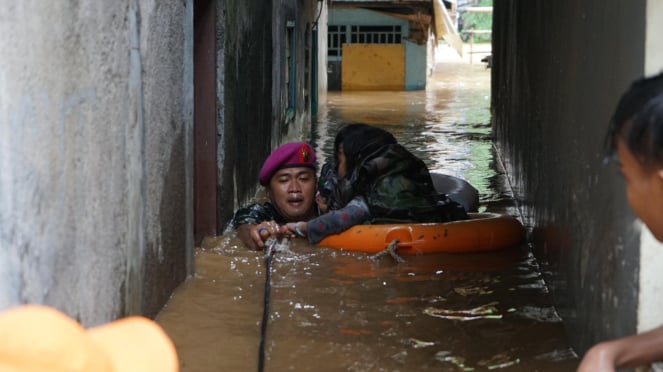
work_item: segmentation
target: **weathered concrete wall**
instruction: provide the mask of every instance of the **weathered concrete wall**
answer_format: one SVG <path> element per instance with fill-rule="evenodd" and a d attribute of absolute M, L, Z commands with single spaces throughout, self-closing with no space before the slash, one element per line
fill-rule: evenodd
<path fill-rule="evenodd" d="M 272 56 L 271 7 L 257 1 L 230 0 L 217 2 L 217 79 L 220 85 L 217 87 L 218 137 L 217 217 L 218 231 L 222 231 L 238 205 L 255 194 L 257 174 L 266 155 L 270 152 L 271 134 L 272 81 L 271 74 Z"/>
<path fill-rule="evenodd" d="M 312 32 L 318 12 L 318 2 L 297 0 L 282 0 L 272 2 L 273 15 L 271 32 L 274 36 L 272 53 L 273 61 L 271 73 L 273 77 L 272 94 L 272 133 L 278 133 L 278 136 L 274 136 L 271 143 L 273 148 L 284 142 L 299 140 L 308 140 L 311 135 L 311 128 L 310 85 L 312 62 Z M 294 54 L 295 62 L 294 74 L 290 80 L 294 85 L 294 119 L 287 115 L 289 81 L 285 80 L 285 72 L 288 67 L 288 60 L 285 53 L 288 48 L 287 31 L 290 22 L 294 22 Z"/>
<path fill-rule="evenodd" d="M 258 184 L 257 175 L 264 160 L 273 148 L 286 141 L 310 138 L 310 80 L 307 76 L 312 59 L 310 54 L 312 27 L 318 13 L 317 2 L 290 0 L 275 1 L 266 7 L 264 1 L 227 0 L 217 3 L 218 67 L 217 77 L 219 81 L 217 109 L 219 113 L 218 124 L 219 141 L 217 207 L 218 230 L 222 233 L 233 213 L 239 207 L 245 205 L 255 197 Z M 295 69 L 294 82 L 295 102 L 294 109 L 288 114 L 288 85 L 285 78 L 287 65 L 286 50 L 288 21 L 292 21 L 295 44 Z"/>
<path fill-rule="evenodd" d="M 142 307 L 148 314 L 155 314 L 186 275 L 193 272 L 192 198 L 193 186 L 192 180 L 193 170 L 192 150 L 193 112 L 193 0 L 181 1 L 154 1 L 140 1 L 141 11 L 141 44 L 144 96 L 145 128 L 145 206 L 146 210 L 145 249 Z"/>
<path fill-rule="evenodd" d="M 640 227 L 625 200 L 623 184 L 615 167 L 602 165 L 602 145 L 608 122 L 617 100 L 633 79 L 643 75 L 645 32 L 645 1 L 624 2 L 613 0 L 516 1 L 496 0 L 494 4 L 493 75 L 493 115 L 497 140 L 511 176 L 526 222 L 532 226 L 533 245 L 568 331 L 570 340 L 580 353 L 597 340 L 633 333 L 636 329 Z"/>
<path fill-rule="evenodd" d="M 192 253 L 190 198 L 191 132 L 191 71 L 190 38 L 191 1 L 142 1 L 132 0 L 91 3 L 65 0 L 56 2 L 24 1 L 1 7 L 0 16 L 0 140 L 0 309 L 22 303 L 42 303 L 57 307 L 87 325 L 97 324 L 130 313 L 156 314 L 174 287 L 185 278 Z"/>

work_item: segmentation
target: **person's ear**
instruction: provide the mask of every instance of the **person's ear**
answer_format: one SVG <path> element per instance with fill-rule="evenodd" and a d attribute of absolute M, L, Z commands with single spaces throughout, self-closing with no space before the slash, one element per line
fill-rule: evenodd
<path fill-rule="evenodd" d="M 658 179 L 661 181 L 663 181 L 663 168 L 660 168 L 655 171 Z"/>

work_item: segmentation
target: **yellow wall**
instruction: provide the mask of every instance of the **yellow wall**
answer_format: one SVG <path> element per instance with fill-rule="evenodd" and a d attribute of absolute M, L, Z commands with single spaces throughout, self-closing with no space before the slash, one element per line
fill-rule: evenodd
<path fill-rule="evenodd" d="M 404 90 L 405 82 L 405 46 L 401 44 L 342 44 L 342 66 L 341 85 L 342 90 Z"/>

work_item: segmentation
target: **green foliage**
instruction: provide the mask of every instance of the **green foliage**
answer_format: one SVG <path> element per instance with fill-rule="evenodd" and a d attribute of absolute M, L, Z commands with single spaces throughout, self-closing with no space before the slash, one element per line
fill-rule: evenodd
<path fill-rule="evenodd" d="M 461 31 L 474 30 L 492 30 L 492 13 L 484 13 L 462 12 L 459 19 L 459 31 L 464 42 L 469 42 L 470 34 L 464 33 Z M 491 42 L 491 34 L 476 34 L 474 37 L 474 43 L 483 42 Z M 493 0 L 480 0 L 476 6 L 493 6 Z"/>

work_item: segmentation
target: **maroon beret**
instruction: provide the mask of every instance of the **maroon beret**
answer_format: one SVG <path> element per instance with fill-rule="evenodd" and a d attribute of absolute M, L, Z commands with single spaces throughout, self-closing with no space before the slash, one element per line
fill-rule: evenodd
<path fill-rule="evenodd" d="M 265 161 L 259 173 L 259 181 L 262 186 L 267 186 L 276 171 L 283 168 L 294 167 L 308 167 L 316 170 L 316 156 L 310 145 L 304 142 L 291 142 L 280 146 L 271 153 Z"/>

